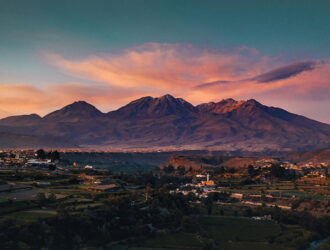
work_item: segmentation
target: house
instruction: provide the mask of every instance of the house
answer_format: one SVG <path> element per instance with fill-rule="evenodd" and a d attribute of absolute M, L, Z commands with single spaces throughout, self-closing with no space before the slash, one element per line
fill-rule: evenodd
<path fill-rule="evenodd" d="M 233 193 L 229 196 L 232 198 L 241 199 L 243 198 L 243 194 L 241 193 Z"/>
<path fill-rule="evenodd" d="M 271 215 L 266 215 L 262 216 L 253 216 L 252 219 L 257 220 L 271 220 Z"/>
<path fill-rule="evenodd" d="M 210 180 L 206 181 L 201 181 L 200 186 L 215 186 L 215 184 L 213 180 Z"/>
<path fill-rule="evenodd" d="M 197 185 L 202 186 L 206 186 L 211 187 L 215 186 L 215 184 L 213 180 L 210 180 L 210 176 L 208 173 L 206 176 L 206 180 L 203 180 Z"/>
<path fill-rule="evenodd" d="M 40 187 L 46 187 L 51 185 L 51 183 L 49 182 L 37 182 L 36 185 Z"/>
<path fill-rule="evenodd" d="M 35 159 L 31 159 L 27 161 L 27 166 L 32 167 L 42 168 L 49 169 L 56 168 L 56 165 L 55 164 L 50 161 L 52 160 L 41 160 Z"/>

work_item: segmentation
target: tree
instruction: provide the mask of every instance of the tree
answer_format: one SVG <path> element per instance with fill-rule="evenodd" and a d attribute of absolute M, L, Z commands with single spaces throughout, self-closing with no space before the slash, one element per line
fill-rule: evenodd
<path fill-rule="evenodd" d="M 206 198 L 205 203 L 206 206 L 208 211 L 208 215 L 211 215 L 212 213 L 213 208 L 213 204 L 214 196 L 211 194 Z"/>
<path fill-rule="evenodd" d="M 145 201 L 148 201 L 150 193 L 151 188 L 150 184 L 147 184 L 145 188 Z"/>
<path fill-rule="evenodd" d="M 255 171 L 253 166 L 251 165 L 249 165 L 248 168 L 248 172 L 251 177 L 255 174 Z"/>
<path fill-rule="evenodd" d="M 43 205 L 46 201 L 47 200 L 46 197 L 45 193 L 41 192 L 39 192 L 38 194 L 37 192 L 36 198 L 37 202 L 41 205 Z"/>
<path fill-rule="evenodd" d="M 193 231 L 192 230 L 192 227 L 190 219 L 188 216 L 183 216 L 181 221 L 181 225 L 184 231 L 189 232 Z"/>
<path fill-rule="evenodd" d="M 45 159 L 46 158 L 46 154 L 44 150 L 43 149 L 39 149 L 36 153 L 37 154 L 37 158 L 40 159 Z"/>
<path fill-rule="evenodd" d="M 222 165 L 217 171 L 217 173 L 221 174 L 225 173 L 225 169 Z"/>
<path fill-rule="evenodd" d="M 248 208 L 244 210 L 244 216 L 248 217 L 252 216 L 252 210 L 249 206 Z"/>
<path fill-rule="evenodd" d="M 49 170 L 53 170 L 52 171 L 56 169 L 56 166 L 54 165 L 49 165 Z"/>
<path fill-rule="evenodd" d="M 294 189 L 297 190 L 298 189 L 298 185 L 296 181 L 294 183 Z"/>
<path fill-rule="evenodd" d="M 189 192 L 187 196 L 187 199 L 190 201 L 195 201 L 196 200 L 196 196 L 193 192 Z"/>
<path fill-rule="evenodd" d="M 49 201 L 51 202 L 55 202 L 56 200 L 56 195 L 53 193 L 51 193 L 48 198 Z"/>
<path fill-rule="evenodd" d="M 174 168 L 172 165 L 168 165 L 167 167 L 164 167 L 164 172 L 169 174 L 174 172 L 175 169 Z"/>
<path fill-rule="evenodd" d="M 203 250 L 206 249 L 204 250 L 209 250 L 216 249 L 215 247 L 215 243 L 213 239 L 208 239 L 204 242 L 203 246 Z"/>
<path fill-rule="evenodd" d="M 60 160 L 60 155 L 58 151 L 56 149 L 54 152 L 53 150 L 50 154 L 50 159 L 53 161 Z"/>
<path fill-rule="evenodd" d="M 282 167 L 276 164 L 275 164 L 271 166 L 270 171 L 270 175 L 274 177 L 280 178 L 283 177 L 285 173 L 285 169 Z"/>
<path fill-rule="evenodd" d="M 182 176 L 185 175 L 185 171 L 186 173 L 185 168 L 184 166 L 178 166 L 177 171 L 179 174 L 180 175 Z"/>

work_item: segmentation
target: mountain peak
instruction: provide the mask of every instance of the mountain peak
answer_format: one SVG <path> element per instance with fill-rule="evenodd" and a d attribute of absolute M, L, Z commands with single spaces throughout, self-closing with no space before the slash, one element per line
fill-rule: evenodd
<path fill-rule="evenodd" d="M 101 112 L 92 105 L 84 101 L 77 101 L 73 103 L 66 106 L 59 110 L 53 112 L 45 116 L 44 118 L 48 120 L 67 121 L 77 121 L 83 119 L 96 117 L 101 116 L 104 114 Z"/>
<path fill-rule="evenodd" d="M 253 111 L 251 110 L 259 109 L 264 107 L 266 107 L 254 99 L 250 99 L 248 100 L 244 102 L 242 102 L 241 106 L 240 104 L 240 109 L 244 110 L 248 110 Z"/>
<path fill-rule="evenodd" d="M 173 100 L 178 99 L 169 94 L 166 94 L 162 96 L 155 99 L 168 100 Z"/>
<path fill-rule="evenodd" d="M 231 98 L 227 98 L 229 99 L 224 99 L 219 102 L 216 103 L 214 102 L 207 103 L 198 105 L 197 107 L 200 112 L 206 113 L 210 113 L 223 114 L 231 111 L 239 107 L 244 101 L 237 101 Z"/>
<path fill-rule="evenodd" d="M 42 118 L 39 115 L 35 114 L 31 114 L 29 115 L 23 115 L 11 116 L 1 119 L 0 125 L 11 126 L 17 124 L 23 124 L 27 126 L 33 125 L 36 124 L 41 121 Z"/>
<path fill-rule="evenodd" d="M 185 116 L 191 113 L 196 111 L 194 106 L 188 102 L 181 98 L 176 98 L 171 95 L 167 94 L 160 97 L 153 98 L 149 96 L 141 98 L 131 102 L 125 106 L 117 110 L 108 114 L 120 113 L 122 117 L 123 116 L 128 117 L 154 117 L 172 115 L 180 115 Z"/>
<path fill-rule="evenodd" d="M 261 105 L 263 105 L 254 99 L 250 99 L 245 102 L 246 103 L 252 105 L 259 105 L 257 106 Z"/>
<path fill-rule="evenodd" d="M 233 103 L 234 103 L 238 102 L 232 98 L 228 98 L 226 99 L 221 100 L 223 101 Z"/>
<path fill-rule="evenodd" d="M 199 105 L 195 107 L 183 99 L 174 97 L 170 95 L 155 97 L 148 96 L 135 100 L 123 107 L 106 115 L 102 113 L 93 106 L 84 101 L 77 101 L 41 118 L 35 115 L 11 117 L 0 120 L 0 129 L 5 132 L 20 134 L 55 137 L 72 141 L 77 145 L 95 145 L 116 147 L 120 148 L 163 147 L 196 148 L 196 147 L 219 150 L 238 149 L 253 151 L 268 149 L 277 150 L 282 148 L 329 147 L 330 125 L 320 123 L 288 112 L 277 108 L 265 106 L 253 99 L 245 101 L 237 101 L 231 98 Z"/>
<path fill-rule="evenodd" d="M 82 112 L 96 112 L 102 113 L 92 105 L 88 103 L 85 101 L 76 101 L 66 106 L 59 110 Z"/>
<path fill-rule="evenodd" d="M 90 104 L 85 101 L 81 100 L 80 100 L 73 102 L 73 103 L 66 106 L 64 107 L 81 107 L 85 106 L 86 107 L 92 107 L 96 109 L 93 105 Z"/>
<path fill-rule="evenodd" d="M 72 103 L 73 104 L 85 104 L 90 105 L 90 104 L 83 100 L 79 100 Z"/>

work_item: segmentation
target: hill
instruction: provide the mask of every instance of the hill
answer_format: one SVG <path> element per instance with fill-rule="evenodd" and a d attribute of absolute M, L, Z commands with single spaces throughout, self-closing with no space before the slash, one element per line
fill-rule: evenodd
<path fill-rule="evenodd" d="M 312 162 L 316 164 L 319 163 L 330 163 L 330 149 L 323 149 L 321 150 L 315 150 L 298 152 L 290 153 L 286 158 L 290 160 L 299 163 L 305 163 Z"/>

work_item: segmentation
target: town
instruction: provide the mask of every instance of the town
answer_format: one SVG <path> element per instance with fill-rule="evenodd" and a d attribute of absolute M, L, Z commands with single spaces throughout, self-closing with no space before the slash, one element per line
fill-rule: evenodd
<path fill-rule="evenodd" d="M 154 167 L 152 171 L 148 168 L 133 174 L 122 172 L 126 168 L 113 171 L 104 167 L 104 156 L 102 152 L 99 166 L 95 153 L 89 164 L 84 161 L 74 161 L 64 152 L 41 150 L 5 150 L 0 153 L 0 215 L 2 219 L 2 226 L 10 225 L 13 231 L 32 226 L 38 227 L 41 220 L 50 229 L 46 232 L 40 232 L 46 241 L 39 241 L 37 247 L 66 247 L 73 242 L 64 235 L 53 235 L 48 232 L 58 231 L 58 220 L 67 225 L 74 217 L 77 223 L 86 226 L 81 220 L 84 216 L 93 224 L 103 228 L 96 237 L 98 244 L 114 247 L 134 248 L 139 246 L 188 247 L 192 249 L 218 249 L 220 245 L 226 249 L 245 244 L 260 247 L 267 243 L 280 249 L 298 244 L 302 250 L 312 242 L 323 239 L 328 234 L 329 208 L 329 162 L 296 162 L 267 157 L 218 157 L 193 155 L 189 156 L 172 155 L 165 163 Z M 237 223 L 259 235 L 256 239 L 247 235 L 234 233 L 226 237 L 216 237 L 223 230 L 230 230 Z M 80 239 L 74 243 L 79 247 L 96 246 L 94 241 L 82 240 L 86 232 L 69 231 L 68 234 Z M 22 242 L 9 241 L 5 231 L 0 236 L 5 247 L 19 248 L 18 243 L 23 246 L 35 244 L 29 240 Z M 82 159 L 89 158 L 89 153 L 76 153 Z M 212 224 L 216 222 L 225 225 L 216 229 Z M 281 236 L 284 232 L 291 237 L 285 239 Z M 63 237 L 61 242 L 55 241 L 56 237 Z M 98 218 L 108 218 L 102 222 Z"/>

